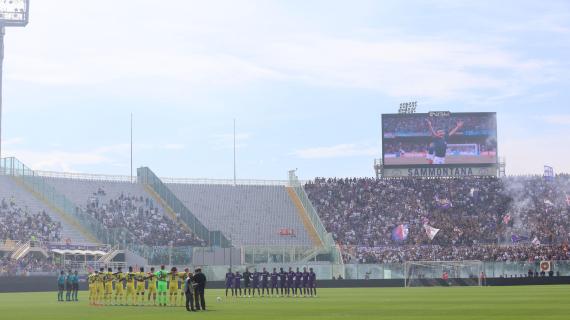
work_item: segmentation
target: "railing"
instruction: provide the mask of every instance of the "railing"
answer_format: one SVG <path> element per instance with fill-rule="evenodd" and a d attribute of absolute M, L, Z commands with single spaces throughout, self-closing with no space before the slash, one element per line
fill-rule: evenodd
<path fill-rule="evenodd" d="M 126 228 L 107 228 L 102 223 L 73 203 L 46 181 L 43 176 L 38 175 L 18 160 L 14 158 L 4 158 L 1 163 L 5 173 L 18 179 L 27 187 L 42 198 L 47 201 L 57 209 L 78 222 L 80 227 L 85 229 L 100 242 L 106 244 L 123 248 L 127 248 L 137 253 L 142 253 L 141 248 L 147 247 L 137 244 L 141 241 Z"/>
<path fill-rule="evenodd" d="M 264 186 L 286 186 L 289 182 L 286 180 L 274 180 L 252 179 L 240 179 L 236 180 L 228 179 L 191 178 L 190 178 L 159 177 L 163 183 L 172 184 L 195 184 L 218 185 L 241 185 Z M 118 175 L 96 174 L 84 173 L 64 172 L 46 171 L 36 170 L 35 172 L 37 176 L 53 178 L 94 181 L 121 182 L 137 182 L 136 177 L 131 177 L 127 175 Z"/>
<path fill-rule="evenodd" d="M 331 233 L 328 233 L 317 212 L 307 195 L 304 188 L 304 183 L 299 180 L 293 172 L 291 172 L 290 177 L 289 184 L 295 191 L 307 213 L 309 218 L 324 246 L 324 250 L 328 251 L 331 256 L 331 261 L 334 263 L 342 263 L 341 255 L 335 243 Z"/>
<path fill-rule="evenodd" d="M 191 184 L 214 185 L 240 185 L 263 186 L 284 186 L 288 185 L 288 180 L 266 180 L 244 179 L 237 180 L 225 179 L 218 179 L 196 178 L 174 178 L 170 177 L 168 178 L 163 177 L 159 178 L 165 183 L 170 184 Z"/>
<path fill-rule="evenodd" d="M 235 264 L 231 265 L 204 266 L 202 268 L 209 281 L 220 281 L 224 280 L 226 271 L 231 267 L 233 271 L 238 271 L 243 272 L 247 266 L 250 271 L 255 268 L 260 271 L 264 266 L 268 270 L 284 268 L 286 271 L 290 266 L 294 269 L 298 268 L 313 268 L 317 276 L 317 279 L 326 280 L 336 278 L 340 275 L 343 279 L 352 280 L 385 279 L 401 279 L 404 286 L 404 279 L 405 267 L 404 263 L 378 264 L 331 264 L 313 263 L 311 262 L 303 264 L 275 262 L 277 263 L 250 264 L 240 265 Z M 483 270 L 487 278 L 496 278 L 527 277 L 529 269 L 533 270 L 539 270 L 539 262 L 483 262 Z M 570 261 L 552 261 L 552 268 L 555 276 L 570 276 Z M 432 274 L 426 275 L 439 279 L 442 275 L 434 271 Z M 480 276 L 474 275 L 462 274 L 461 277 Z"/>
<path fill-rule="evenodd" d="M 103 267 L 106 271 L 108 267 L 109 268 L 113 268 L 111 269 L 116 270 L 119 268 L 126 269 L 126 262 L 109 262 L 89 261 L 83 262 L 66 260 L 63 265 L 63 269 L 70 270 L 76 270 L 80 273 L 86 273 L 93 272 Z"/>
<path fill-rule="evenodd" d="M 138 168 L 137 173 L 138 181 L 151 187 L 166 203 L 174 212 L 179 214 L 182 221 L 200 238 L 208 242 L 209 246 L 228 247 L 232 245 L 220 231 L 209 231 L 201 222 L 175 195 L 148 167 Z"/>
<path fill-rule="evenodd" d="M 56 178 L 69 179 L 78 180 L 97 181 L 120 182 L 136 182 L 136 177 L 133 177 L 132 181 L 130 176 L 122 175 L 113 175 L 95 174 L 79 173 L 63 172 L 45 171 L 35 170 L 36 175 L 43 177 Z"/>
<path fill-rule="evenodd" d="M 134 245 L 128 248 L 136 252 L 137 252 L 147 259 L 148 264 L 153 265 L 161 265 L 163 264 L 181 266 L 186 266 L 192 264 L 194 247 L 188 246 L 175 247 L 169 246 L 152 246 Z"/>
<path fill-rule="evenodd" d="M 248 264 L 260 264 L 283 263 L 299 263 L 316 248 L 309 246 L 264 246 L 260 245 L 258 246 L 243 246 L 242 251 L 243 263 Z"/>

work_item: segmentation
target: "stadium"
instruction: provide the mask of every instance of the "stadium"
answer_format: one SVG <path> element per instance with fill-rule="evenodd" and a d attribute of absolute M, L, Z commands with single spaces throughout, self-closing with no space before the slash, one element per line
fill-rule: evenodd
<path fill-rule="evenodd" d="M 26 152 L 0 151 L 0 311 L 8 319 L 142 319 L 199 317 L 206 319 L 508 319 L 567 319 L 570 288 L 570 175 L 548 165 L 540 166 L 540 172 L 510 174 L 503 149 L 501 110 L 474 106 L 455 109 L 407 102 L 367 116 L 376 118 L 379 146 L 373 153 L 366 153 L 369 174 L 347 177 L 339 165 L 330 176 L 313 176 L 310 165 L 271 174 L 285 179 L 236 178 L 236 135 L 234 118 L 233 145 L 233 179 L 166 177 L 161 172 L 187 172 L 174 163 L 147 156 L 145 165 L 133 165 L 133 126 L 131 113 L 130 174 L 117 174 L 114 165 L 104 161 L 102 173 L 47 169 Z M 28 26 L 30 0 L 0 2 L 2 58 L 6 28 Z M 67 135 L 77 135 L 93 121 L 63 121 Z M 144 129 L 159 136 L 161 128 L 153 123 Z M 100 130 L 79 144 L 101 138 Z M 289 126 L 280 128 L 288 138 L 294 137 Z M 179 148 L 172 144 L 154 153 Z M 354 164 L 340 157 L 347 168 Z M 0 138 L 0 143 L 9 145 L 10 140 Z M 9 97 L 9 102 L 25 97 Z M 63 154 L 55 162 L 67 160 Z M 328 126 L 318 123 L 319 131 Z M 261 161 L 249 166 L 262 167 Z M 171 112 L 166 106 L 158 111 Z"/>

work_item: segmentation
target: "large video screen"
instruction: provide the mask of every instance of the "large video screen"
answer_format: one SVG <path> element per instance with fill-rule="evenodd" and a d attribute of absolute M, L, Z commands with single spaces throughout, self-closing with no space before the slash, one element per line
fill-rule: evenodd
<path fill-rule="evenodd" d="M 384 166 L 417 165 L 460 165 L 497 164 L 497 132 L 496 113 L 465 113 L 432 112 L 423 114 L 382 114 L 383 156 Z"/>

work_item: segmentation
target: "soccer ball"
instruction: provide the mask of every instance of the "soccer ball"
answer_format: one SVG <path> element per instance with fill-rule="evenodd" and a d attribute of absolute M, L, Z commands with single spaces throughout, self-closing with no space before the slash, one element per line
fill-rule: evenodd
<path fill-rule="evenodd" d="M 217 299 L 216 297 L 217 302 L 221 302 L 222 300 L 222 298 L 218 296 Z"/>

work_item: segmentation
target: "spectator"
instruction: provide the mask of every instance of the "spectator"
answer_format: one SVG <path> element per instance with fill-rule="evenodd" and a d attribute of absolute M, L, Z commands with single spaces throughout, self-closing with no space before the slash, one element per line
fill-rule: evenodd
<path fill-rule="evenodd" d="M 317 179 L 304 185 L 306 191 L 327 229 L 339 245 L 344 249 L 343 256 L 345 262 L 356 254 L 359 262 L 396 262 L 413 259 L 459 259 L 463 257 L 480 258 L 487 261 L 506 261 L 535 260 L 539 257 L 552 257 L 558 260 L 568 260 L 568 245 L 563 245 L 570 240 L 570 215 L 566 195 L 570 194 L 570 180 L 568 175 L 558 175 L 554 181 L 545 181 L 541 176 L 513 177 L 501 179 L 472 177 L 425 179 L 412 178 L 400 179 L 374 179 L 368 178 L 336 179 Z M 391 238 L 392 229 L 401 224 L 409 225 L 409 236 L 403 241 L 396 241 Z M 433 240 L 429 238 L 424 229 L 425 223 L 441 230 Z M 542 245 L 535 249 L 529 242 L 536 237 Z"/>

